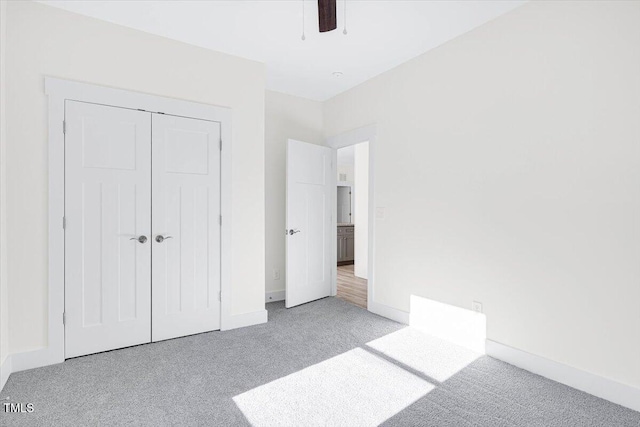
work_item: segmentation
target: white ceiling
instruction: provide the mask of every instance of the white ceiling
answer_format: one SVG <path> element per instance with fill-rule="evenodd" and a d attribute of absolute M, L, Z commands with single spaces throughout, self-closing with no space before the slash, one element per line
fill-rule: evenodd
<path fill-rule="evenodd" d="M 322 34 L 318 33 L 317 4 L 315 0 L 304 1 L 305 11 L 306 41 L 301 41 L 303 0 L 167 1 L 103 1 L 97 0 L 77 1 L 57 1 L 47 0 L 42 3 L 198 46 L 266 63 L 268 89 L 317 100 L 325 100 L 474 28 L 522 4 L 525 0 L 434 1 L 430 0 L 379 0 L 375 1 L 347 0 L 347 13 L 348 35 L 342 35 L 344 2 L 338 0 L 338 30 Z M 337 70 L 344 75 L 338 79 L 331 74 Z"/>

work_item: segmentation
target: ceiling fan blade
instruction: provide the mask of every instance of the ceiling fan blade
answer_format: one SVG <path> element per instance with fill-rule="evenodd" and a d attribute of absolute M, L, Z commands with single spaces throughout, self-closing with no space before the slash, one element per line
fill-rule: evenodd
<path fill-rule="evenodd" d="M 319 24 L 319 32 L 325 32 L 333 30 L 337 28 L 336 5 L 336 0 L 318 0 Z"/>

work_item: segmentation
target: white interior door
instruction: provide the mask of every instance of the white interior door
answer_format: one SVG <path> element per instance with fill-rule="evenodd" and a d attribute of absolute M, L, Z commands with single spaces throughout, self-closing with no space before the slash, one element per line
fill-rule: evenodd
<path fill-rule="evenodd" d="M 335 188 L 335 177 L 333 173 L 332 160 L 333 154 L 330 148 L 293 140 L 289 140 L 287 145 L 286 210 L 286 308 L 291 307 L 331 295 L 331 260 L 336 230 L 331 230 L 331 222 L 333 206 L 332 199 Z"/>
<path fill-rule="evenodd" d="M 151 113 L 71 101 L 67 101 L 65 108 L 66 131 L 65 144 L 65 357 L 72 357 L 149 342 L 151 338 L 151 244 L 150 240 L 151 224 Z"/>
<path fill-rule="evenodd" d="M 165 115 L 154 114 L 152 119 L 153 149 L 153 179 L 152 183 L 153 227 L 152 243 L 153 247 L 152 340 L 156 341 L 213 330 L 220 328 L 220 208 L 220 123 Z"/>

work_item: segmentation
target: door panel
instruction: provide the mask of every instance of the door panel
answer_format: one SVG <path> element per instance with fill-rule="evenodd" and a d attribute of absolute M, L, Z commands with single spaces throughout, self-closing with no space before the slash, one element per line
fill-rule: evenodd
<path fill-rule="evenodd" d="M 290 139 L 287 148 L 287 230 L 294 230 L 294 234 L 287 234 L 286 239 L 287 262 L 286 267 L 286 307 L 288 308 L 330 295 L 331 289 L 330 275 L 331 269 L 331 254 L 330 249 L 333 244 L 331 230 L 331 192 L 334 187 L 332 179 L 331 149 Z"/>
<path fill-rule="evenodd" d="M 135 239 L 142 235 L 149 237 L 151 206 L 151 117 L 150 113 L 71 101 L 67 101 L 65 107 L 66 130 L 65 147 L 65 357 L 72 357 L 149 342 L 151 338 L 151 284 L 150 280 L 151 242 L 141 243 Z"/>
<path fill-rule="evenodd" d="M 220 325 L 220 305 L 219 301 L 220 281 L 220 124 L 216 122 L 153 114 L 153 240 L 153 286 L 152 305 L 153 326 L 152 337 L 154 341 L 219 329 Z M 156 241 L 158 235 L 167 238 L 161 242 Z"/>

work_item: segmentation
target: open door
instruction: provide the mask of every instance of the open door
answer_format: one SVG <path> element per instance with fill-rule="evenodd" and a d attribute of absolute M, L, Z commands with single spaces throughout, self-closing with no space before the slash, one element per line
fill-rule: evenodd
<path fill-rule="evenodd" d="M 333 152 L 330 148 L 288 139 L 287 149 L 286 178 L 286 307 L 289 308 L 331 295 L 331 271 L 333 256 L 332 249 L 336 242 L 332 239 L 337 230 L 331 228 L 333 199 L 335 191 L 335 176 L 332 165 Z"/>

